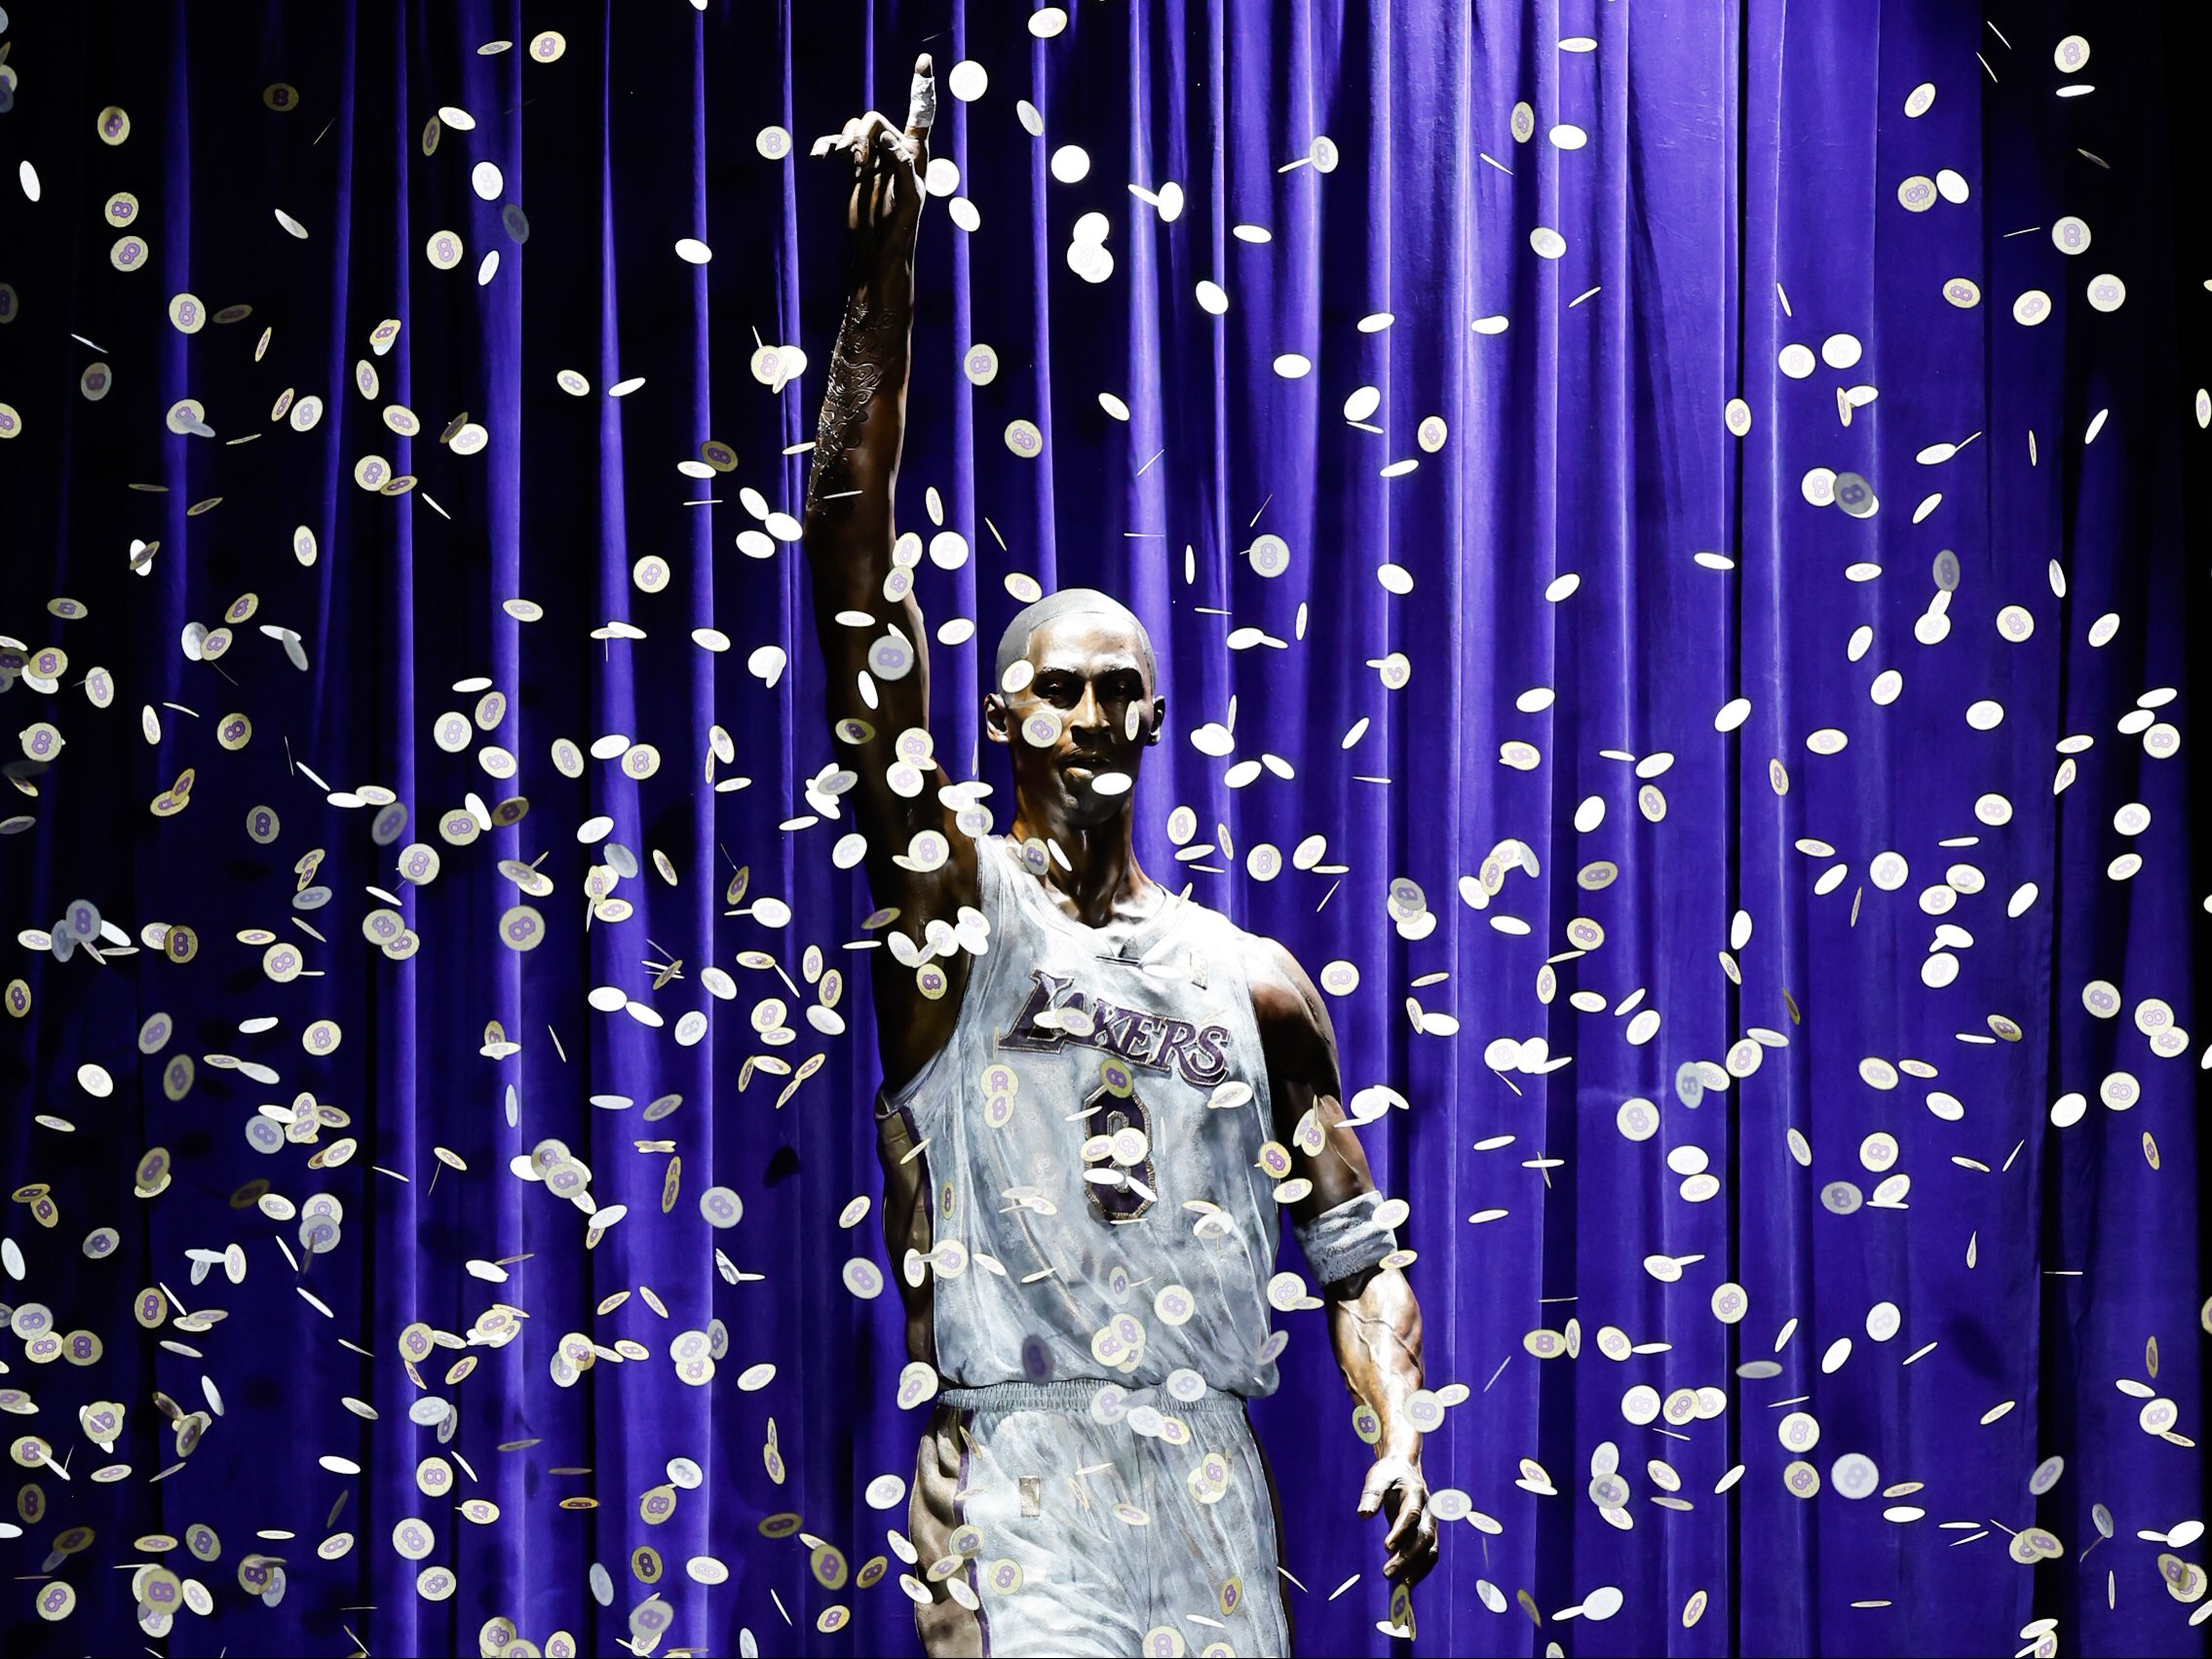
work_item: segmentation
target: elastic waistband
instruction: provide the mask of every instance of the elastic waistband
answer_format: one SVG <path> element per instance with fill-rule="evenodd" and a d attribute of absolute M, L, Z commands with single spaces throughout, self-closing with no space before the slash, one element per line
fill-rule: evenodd
<path fill-rule="evenodd" d="M 960 1410 L 1010 1411 L 1032 1410 L 1088 1414 L 1096 1395 L 1112 1379 L 1092 1378 L 1049 1382 L 1010 1381 L 978 1386 L 951 1386 L 940 1390 L 937 1401 Z M 1116 1382 L 1130 1395 L 1149 1394 L 1148 1403 L 1164 1415 L 1180 1417 L 1215 1413 L 1242 1414 L 1245 1403 L 1242 1397 L 1209 1388 L 1197 1402 L 1184 1403 L 1160 1388 L 1134 1389 Z"/>

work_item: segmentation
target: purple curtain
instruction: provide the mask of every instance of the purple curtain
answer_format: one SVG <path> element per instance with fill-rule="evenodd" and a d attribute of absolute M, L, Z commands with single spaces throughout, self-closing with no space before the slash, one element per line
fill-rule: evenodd
<path fill-rule="evenodd" d="M 157 1651 L 471 1652 L 493 1619 L 600 1654 L 641 1629 L 711 1652 L 912 1651 L 896 1579 L 825 1589 L 813 1542 L 863 1563 L 904 1519 L 862 1495 L 915 1460 L 895 1309 L 843 1289 L 848 1258 L 885 1259 L 872 1195 L 868 899 L 806 786 L 836 763 L 791 526 L 841 299 L 837 170 L 804 149 L 870 103 L 897 114 L 914 52 L 987 70 L 980 97 L 946 96 L 934 147 L 958 179 L 925 215 L 900 527 L 964 539 L 920 573 L 934 648 L 937 750 L 966 777 L 1011 573 L 1117 592 L 1160 643 L 1171 725 L 1136 799 L 1145 867 L 1357 985 L 1331 997 L 1349 1091 L 1388 1084 L 1409 1102 L 1364 1134 L 1380 1184 L 1409 1201 L 1430 1387 L 1461 1390 L 1424 1464 L 1473 1502 L 1416 1599 L 1420 1652 L 1929 1653 L 2198 1651 L 2187 1596 L 2204 1487 L 2186 685 L 2200 570 L 2182 478 L 2203 456 L 2195 88 L 2156 7 L 1904 0 L 1072 1 L 1056 38 L 1006 4 L 131 5 L 11 6 L 0 38 L 0 701 L 5 1129 L 8 1438 L 42 1436 L 67 1469 L 12 1468 L 0 1626 L 10 1653 L 135 1651 L 133 1562 L 204 1585 Z M 1306 1652 L 1389 1652 L 1379 1527 L 1352 1517 L 1363 1457 L 1318 1314 L 1304 1313 L 1259 1426 L 1283 1492 L 1285 1593 Z M 509 1165 L 553 1138 L 586 1166 L 603 1225 Z M 1068 261 L 1078 215 L 1100 213 L 1114 268 L 1093 284 Z M 709 1331 L 720 1359 L 704 1387 L 678 1376 L 679 1336 Z M 848 977 L 841 1032 L 809 1022 L 824 967 Z M 153 1396 L 212 1419 L 184 1457 Z M 241 1583 L 251 1553 L 284 1562 L 274 1608 Z M 110 1453 L 76 1419 L 98 1401 L 128 1408 Z M 300 1096 L 332 1110 L 312 1144 L 283 1133 Z M 601 1354 L 570 1387 L 555 1377 L 567 1332 Z"/>

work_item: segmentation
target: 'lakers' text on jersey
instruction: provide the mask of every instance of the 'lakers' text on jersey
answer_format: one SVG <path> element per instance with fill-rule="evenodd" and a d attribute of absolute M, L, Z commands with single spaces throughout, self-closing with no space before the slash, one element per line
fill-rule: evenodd
<path fill-rule="evenodd" d="M 1036 1022 L 1045 1011 L 1086 1010 L 1087 998 L 1070 978 L 1058 978 L 1041 968 L 1030 969 L 1034 987 L 1010 1031 L 997 1038 L 997 1048 L 1053 1052 L 1072 1042 L 1120 1056 L 1135 1066 L 1155 1071 L 1177 1071 L 1187 1083 L 1209 1088 L 1228 1076 L 1230 1028 L 1220 1022 L 1201 1027 L 1186 1019 L 1161 1017 L 1102 1000 L 1087 1006 L 1091 1028 L 1080 1037 L 1056 1021 L 1049 1031 Z"/>

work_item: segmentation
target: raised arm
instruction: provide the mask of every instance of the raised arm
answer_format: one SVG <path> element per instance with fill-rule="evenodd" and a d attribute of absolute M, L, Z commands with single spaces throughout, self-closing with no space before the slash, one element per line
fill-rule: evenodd
<path fill-rule="evenodd" d="M 928 730 L 929 659 L 923 616 L 911 592 L 913 571 L 894 560 L 893 498 L 904 433 L 916 243 L 935 95 L 931 58 L 917 59 L 904 132 L 872 110 L 815 150 L 847 170 L 846 210 L 850 243 L 844 316 L 828 372 L 806 505 L 803 542 L 811 572 L 816 630 L 826 672 L 828 713 L 834 728 L 859 721 L 871 734 L 856 746 L 839 737 L 837 754 L 859 778 L 850 796 L 868 848 L 863 865 L 875 903 L 900 911 L 895 926 L 920 944 L 930 919 L 954 921 L 959 907 L 980 902 L 974 847 L 940 795 L 951 782 L 934 755 L 908 773 L 895 746 L 903 733 Z M 947 977 L 942 996 L 926 997 L 913 970 L 882 951 L 875 962 L 878 1034 L 889 1085 L 902 1083 L 949 1035 L 967 975 L 964 952 L 934 964 Z M 933 869 L 913 870 L 892 861 L 911 854 L 924 830 L 943 837 L 944 859 Z"/>
<path fill-rule="evenodd" d="M 1294 1150 L 1294 1173 L 1313 1181 L 1312 1190 L 1292 1207 L 1292 1219 L 1321 1285 L 1336 1359 L 1350 1393 L 1374 1412 L 1380 1430 L 1356 1510 L 1359 1516 L 1386 1515 L 1386 1578 L 1411 1586 L 1434 1565 L 1437 1540 L 1420 1462 L 1421 1435 L 1404 1414 L 1405 1400 L 1423 1387 L 1421 1312 L 1412 1288 L 1399 1268 L 1381 1266 L 1378 1258 L 1393 1242 L 1375 1216 L 1374 1183 L 1366 1157 L 1342 1106 L 1337 1046 L 1327 1008 L 1306 972 L 1279 942 L 1261 940 L 1250 970 L 1250 985 L 1267 1061 L 1277 1139 Z M 1313 1128 L 1300 1134 L 1310 1112 L 1318 1131 L 1317 1151 Z"/>

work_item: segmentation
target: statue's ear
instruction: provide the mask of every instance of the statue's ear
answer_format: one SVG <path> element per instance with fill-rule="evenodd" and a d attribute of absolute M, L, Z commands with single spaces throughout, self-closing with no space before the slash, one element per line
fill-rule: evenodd
<path fill-rule="evenodd" d="M 1166 705 L 1166 699 L 1163 695 L 1154 697 L 1151 728 L 1147 738 L 1148 745 L 1156 745 L 1160 742 L 1164 723 Z"/>
<path fill-rule="evenodd" d="M 985 735 L 989 741 L 1004 745 L 1010 741 L 1009 722 L 1011 714 L 1002 694 L 995 692 L 985 693 L 983 704 Z"/>

